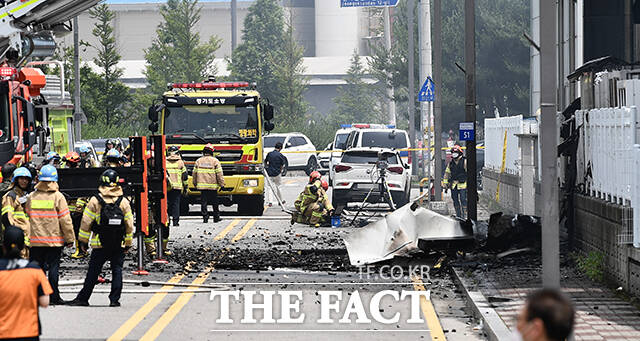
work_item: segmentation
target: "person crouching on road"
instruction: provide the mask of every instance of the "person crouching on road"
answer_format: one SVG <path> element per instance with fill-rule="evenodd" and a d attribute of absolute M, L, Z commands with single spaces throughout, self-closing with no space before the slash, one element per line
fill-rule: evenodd
<path fill-rule="evenodd" d="M 188 175 L 186 166 L 180 155 L 178 146 L 170 146 L 167 151 L 166 167 L 167 169 L 170 188 L 168 195 L 168 212 L 173 220 L 173 226 L 179 226 L 180 210 L 180 200 L 182 194 L 186 195 L 188 187 Z M 164 236 L 168 239 L 168 235 Z M 165 247 L 162 249 L 166 249 L 166 245 Z"/>
<path fill-rule="evenodd" d="M 319 172 L 315 171 L 311 173 L 309 183 L 305 188 L 303 192 L 299 195 L 294 204 L 296 210 L 292 216 L 291 223 L 299 223 L 308 224 L 317 227 L 328 222 L 333 208 L 326 192 L 329 184 L 321 180 L 321 176 Z"/>
<path fill-rule="evenodd" d="M 66 303 L 60 296 L 58 288 L 59 269 L 63 246 L 73 246 L 75 238 L 70 212 L 64 196 L 58 189 L 58 176 L 57 169 L 51 165 L 44 165 L 40 171 L 38 177 L 39 182 L 35 185 L 35 191 L 31 193 L 26 203 L 26 212 L 30 220 L 31 233 L 30 238 L 31 244 L 30 259 L 39 263 L 48 276 L 53 292 L 51 299 L 53 305 Z"/>
<path fill-rule="evenodd" d="M 464 219 L 466 217 L 467 205 L 467 164 L 466 159 L 463 155 L 462 149 L 456 145 L 451 150 L 452 159 L 449 163 L 445 171 L 445 175 L 443 179 L 443 186 L 445 189 L 451 189 L 451 193 L 453 202 L 457 217 Z"/>
<path fill-rule="evenodd" d="M 36 262 L 30 262 L 20 258 L 24 244 L 25 235 L 21 229 L 13 226 L 8 226 L 5 230 L 2 246 L 3 256 L 0 260 L 0 308 L 0 339 L 25 340 L 39 340 L 41 330 L 38 315 L 38 306 L 45 308 L 49 305 L 49 297 L 53 291 L 43 272 Z"/>
<path fill-rule="evenodd" d="M 79 246 L 86 251 L 90 239 L 92 250 L 89 262 L 89 268 L 82 288 L 75 299 L 71 301 L 68 305 L 79 306 L 89 306 L 89 299 L 104 265 L 109 260 L 112 271 L 111 291 L 109 295 L 111 308 L 120 306 L 119 300 L 122 292 L 123 283 L 122 272 L 125 254 L 131 247 L 134 229 L 132 210 L 128 201 L 124 198 L 122 188 L 118 185 L 119 177 L 115 170 L 109 169 L 103 172 L 99 180 L 99 195 L 91 198 L 88 203 L 83 215 L 79 236 Z"/>
<path fill-rule="evenodd" d="M 3 226 L 14 226 L 20 228 L 24 233 L 25 238 L 24 243 L 25 246 L 22 250 L 22 257 L 28 259 L 29 255 L 30 239 L 30 224 L 29 219 L 25 211 L 25 205 L 28 199 L 29 191 L 32 178 L 31 172 L 27 168 L 21 167 L 13 171 L 12 182 L 12 186 L 8 192 L 2 197 L 2 220 Z"/>
<path fill-rule="evenodd" d="M 197 190 L 201 192 L 201 211 L 203 218 L 203 222 L 207 223 L 209 218 L 208 209 L 209 204 L 213 205 L 214 215 L 214 222 L 221 222 L 218 203 L 218 190 L 225 185 L 222 167 L 218 159 L 214 157 L 214 146 L 208 143 L 203 150 L 203 156 L 196 160 L 192 176 L 194 185 Z"/>

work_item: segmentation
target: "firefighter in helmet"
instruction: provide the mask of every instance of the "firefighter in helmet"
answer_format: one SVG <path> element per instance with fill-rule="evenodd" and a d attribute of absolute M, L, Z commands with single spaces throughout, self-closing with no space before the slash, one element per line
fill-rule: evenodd
<path fill-rule="evenodd" d="M 203 222 L 207 224 L 209 216 L 207 207 L 210 203 L 213 207 L 214 213 L 214 222 L 219 222 L 221 219 L 219 214 L 218 201 L 218 190 L 225 185 L 222 167 L 220 161 L 214 157 L 214 146 L 208 143 L 203 150 L 203 156 L 196 160 L 192 177 L 194 185 L 197 190 L 201 192 L 201 210 L 203 217 Z"/>
<path fill-rule="evenodd" d="M 326 192 L 329 184 L 322 180 L 319 172 L 315 171 L 310 174 L 309 182 L 305 187 L 296 200 L 294 204 L 296 210 L 293 213 L 291 223 L 299 223 L 308 224 L 317 227 L 328 222 L 328 218 L 332 213 L 334 209 L 329 200 Z M 323 186 L 323 181 L 326 186 Z"/>
<path fill-rule="evenodd" d="M 446 169 L 442 185 L 445 190 L 451 189 L 452 198 L 457 216 L 464 219 L 466 217 L 467 205 L 467 162 L 461 147 L 456 145 L 450 149 L 452 158 Z"/>

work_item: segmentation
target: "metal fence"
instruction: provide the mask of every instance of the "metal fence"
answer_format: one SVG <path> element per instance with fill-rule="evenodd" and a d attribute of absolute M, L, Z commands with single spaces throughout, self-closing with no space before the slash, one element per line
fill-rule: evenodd
<path fill-rule="evenodd" d="M 635 144 L 640 141 L 638 137 L 640 129 L 636 107 L 623 107 L 621 108 L 602 108 L 577 111 L 576 115 L 577 123 L 580 128 L 581 144 L 579 151 L 579 180 L 581 177 L 587 194 L 605 201 L 621 205 L 631 206 L 634 212 L 633 219 L 626 217 L 624 226 L 618 235 L 618 244 L 632 244 L 640 248 L 640 181 L 640 146 Z"/>
<path fill-rule="evenodd" d="M 523 115 L 491 119 L 485 119 L 484 124 L 485 148 L 485 167 L 500 173 L 503 159 L 503 152 L 505 157 L 505 172 L 511 174 L 516 175 L 520 175 L 520 155 L 518 137 L 515 135 L 523 133 Z M 504 150 L 505 131 L 507 135 L 506 140 L 506 150 Z"/>

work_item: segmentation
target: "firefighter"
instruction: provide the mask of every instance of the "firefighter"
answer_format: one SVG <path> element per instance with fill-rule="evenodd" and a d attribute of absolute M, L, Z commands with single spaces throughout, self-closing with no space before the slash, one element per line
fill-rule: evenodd
<path fill-rule="evenodd" d="M 168 193 L 168 211 L 173 220 L 173 226 L 179 226 L 180 210 L 180 200 L 181 194 L 186 194 L 188 186 L 188 176 L 187 169 L 179 153 L 179 148 L 176 146 L 170 146 L 168 149 L 166 164 L 170 189 Z M 168 238 L 168 236 L 162 236 Z"/>
<path fill-rule="evenodd" d="M 2 223 L 4 227 L 11 226 L 16 226 L 23 230 L 25 238 L 24 243 L 26 247 L 22 249 L 22 257 L 26 259 L 29 255 L 30 239 L 30 226 L 29 219 L 25 211 L 25 205 L 27 201 L 32 177 L 31 173 L 27 168 L 21 167 L 13 171 L 12 182 L 12 186 L 8 192 L 2 197 Z"/>
<path fill-rule="evenodd" d="M 11 163 L 7 163 L 2 166 L 1 172 L 2 176 L 2 183 L 0 183 L 0 196 L 4 196 L 10 189 L 12 187 L 13 181 L 12 183 L 13 173 L 17 167 L 15 164 Z"/>
<path fill-rule="evenodd" d="M 119 181 L 118 173 L 114 170 L 108 169 L 103 172 L 99 180 L 99 195 L 91 198 L 83 214 L 79 237 L 79 245 L 86 252 L 89 241 L 93 250 L 89 262 L 89 268 L 82 288 L 75 299 L 68 303 L 73 306 L 88 306 L 90 297 L 104 265 L 109 260 L 112 271 L 111 290 L 109 295 L 110 307 L 118 307 L 123 285 L 122 273 L 125 254 L 131 247 L 134 229 L 133 216 L 129 202 L 124 197 L 122 188 L 118 185 Z"/>
<path fill-rule="evenodd" d="M 327 222 L 329 217 L 333 211 L 333 208 L 326 192 L 322 185 L 322 181 L 318 172 L 314 171 L 310 176 L 309 184 L 306 185 L 302 193 L 301 192 L 294 204 L 296 211 L 293 213 L 291 222 L 292 224 L 296 222 L 311 225 L 317 227 Z M 326 185 L 328 189 L 328 182 Z"/>
<path fill-rule="evenodd" d="M 76 237 L 75 250 L 71 257 L 77 259 L 86 257 L 88 253 L 81 250 L 77 242 L 83 211 L 87 203 L 88 198 L 84 197 L 80 197 L 80 198 L 68 200 L 68 205 L 69 207 L 73 225 L 75 237 Z M 74 151 L 67 153 L 63 159 L 65 162 L 67 168 L 80 168 L 81 161 L 82 161 L 80 156 L 77 152 Z"/>
<path fill-rule="evenodd" d="M 456 145 L 450 149 L 452 158 L 447 167 L 445 173 L 443 180 L 443 186 L 446 190 L 451 188 L 451 194 L 455 210 L 457 216 L 464 219 L 466 215 L 467 207 L 467 166 L 466 159 L 460 146 Z"/>
<path fill-rule="evenodd" d="M 27 201 L 25 211 L 29 217 L 31 233 L 30 231 L 31 251 L 30 260 L 39 262 L 45 272 L 48 272 L 49 281 L 54 291 L 51 297 L 51 304 L 66 304 L 60 296 L 58 288 L 59 266 L 63 247 L 73 245 L 75 238 L 69 208 L 63 195 L 58 189 L 58 176 L 57 169 L 51 165 L 44 165 L 40 171 L 38 177 L 39 182 L 35 185 L 35 191 L 31 193 Z"/>
<path fill-rule="evenodd" d="M 115 149 L 111 149 L 104 155 L 103 166 L 106 167 L 112 168 L 121 167 L 122 159 L 121 154 Z"/>
<path fill-rule="evenodd" d="M 98 163 L 91 155 L 89 147 L 83 145 L 79 147 L 79 152 L 80 160 L 79 167 L 82 168 L 94 168 L 99 167 Z"/>
<path fill-rule="evenodd" d="M 207 224 L 209 216 L 207 207 L 210 203 L 213 206 L 214 214 L 214 222 L 221 221 L 218 204 L 218 190 L 225 185 L 224 180 L 222 166 L 218 159 L 213 156 L 215 150 L 213 144 L 207 144 L 203 149 L 203 156 L 196 160 L 192 177 L 194 185 L 201 193 L 201 210 L 203 217 L 203 222 Z"/>
<path fill-rule="evenodd" d="M 61 159 L 60 155 L 56 152 L 55 151 L 52 151 L 48 152 L 41 166 L 41 168 L 46 165 L 51 165 L 55 167 L 56 168 L 60 168 L 61 163 Z"/>

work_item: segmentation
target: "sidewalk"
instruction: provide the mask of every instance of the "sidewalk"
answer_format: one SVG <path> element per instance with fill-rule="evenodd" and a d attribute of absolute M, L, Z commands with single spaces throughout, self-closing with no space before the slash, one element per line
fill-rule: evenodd
<path fill-rule="evenodd" d="M 521 308 L 528 293 L 542 287 L 541 257 L 539 249 L 526 253 L 517 254 L 500 259 L 487 255 L 468 255 L 468 260 L 453 264 L 464 285 L 467 292 L 479 291 L 484 296 L 474 300 L 473 304 L 477 307 L 493 308 L 499 317 L 498 323 L 503 322 L 510 331 L 515 331 L 517 314 Z M 640 340 L 640 310 L 627 300 L 605 285 L 592 281 L 580 272 L 568 255 L 562 254 L 560 258 L 562 290 L 570 297 L 577 311 L 574 330 L 575 340 Z M 485 321 L 485 328 L 491 328 L 489 321 Z M 505 330 L 498 325 L 499 329 Z"/>

